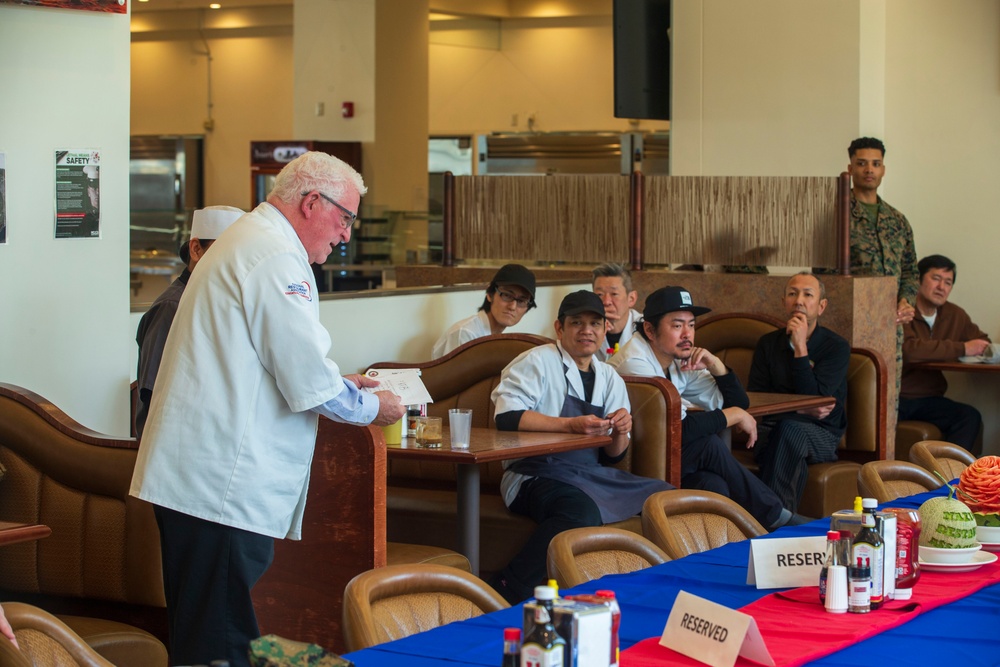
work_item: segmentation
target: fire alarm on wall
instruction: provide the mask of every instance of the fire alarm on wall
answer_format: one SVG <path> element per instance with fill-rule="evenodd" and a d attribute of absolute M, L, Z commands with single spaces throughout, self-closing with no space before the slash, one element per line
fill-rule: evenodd
<path fill-rule="evenodd" d="M 342 116 L 345 118 L 352 118 L 354 115 L 354 102 L 342 102 Z"/>

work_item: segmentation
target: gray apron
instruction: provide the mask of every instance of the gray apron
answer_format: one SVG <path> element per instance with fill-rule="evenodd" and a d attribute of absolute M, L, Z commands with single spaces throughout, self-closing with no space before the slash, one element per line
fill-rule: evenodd
<path fill-rule="evenodd" d="M 569 484 L 581 490 L 597 504 L 604 524 L 621 521 L 640 513 L 646 498 L 653 493 L 674 488 L 664 481 L 643 477 L 616 468 L 600 465 L 599 460 L 599 448 L 595 447 L 521 459 L 514 462 L 509 469 L 516 473 L 528 476 L 551 479 Z M 567 394 L 559 416 L 569 418 L 586 415 L 593 415 L 603 419 L 606 409 Z"/>

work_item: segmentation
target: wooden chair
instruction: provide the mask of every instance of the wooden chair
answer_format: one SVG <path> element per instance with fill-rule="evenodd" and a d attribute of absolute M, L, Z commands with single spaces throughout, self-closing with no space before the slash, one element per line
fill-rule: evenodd
<path fill-rule="evenodd" d="M 678 489 L 652 494 L 644 504 L 642 514 L 643 535 L 657 545 L 672 559 L 678 559 L 690 554 L 706 551 L 731 542 L 740 541 L 762 535 L 767 532 L 745 509 L 725 496 L 707 491 L 691 489 Z"/>
<path fill-rule="evenodd" d="M 951 480 L 959 477 L 964 470 L 976 460 L 975 456 L 967 450 L 956 444 L 938 440 L 926 440 L 912 444 L 909 453 L 909 460 L 914 463 L 933 473 L 937 472 L 946 480 Z"/>
<path fill-rule="evenodd" d="M 509 607 L 505 600 L 484 582 L 470 574 L 454 568 L 434 565 L 400 565 L 381 568 L 359 574 L 348 583 L 344 591 L 343 622 L 342 626 L 347 649 L 351 652 L 404 637 L 455 621 L 463 620 Z"/>
<path fill-rule="evenodd" d="M 571 588 L 608 574 L 618 574 L 632 572 L 671 560 L 660 548 L 645 538 L 630 531 L 603 526 L 571 529 L 556 535 L 549 544 L 547 555 L 548 576 L 557 580 L 560 589 Z"/>
<path fill-rule="evenodd" d="M 859 496 L 875 498 L 880 504 L 902 497 L 937 489 L 942 486 L 942 482 L 925 469 L 912 463 L 894 460 L 884 460 L 882 461 L 871 461 L 863 465 L 858 474 L 857 482 Z"/>
<path fill-rule="evenodd" d="M 54 616 L 34 606 L 21 603 L 5 603 L 4 610 L 17 639 L 20 650 L 16 649 L 6 638 L 0 637 L 0 665 L 7 667 L 33 667 L 43 665 L 47 667 L 115 667 L 113 663 L 98 653 L 67 625 Z M 160 664 L 167 665 L 167 653 L 163 645 L 159 644 Z M 150 640 L 155 641 L 150 635 Z"/>

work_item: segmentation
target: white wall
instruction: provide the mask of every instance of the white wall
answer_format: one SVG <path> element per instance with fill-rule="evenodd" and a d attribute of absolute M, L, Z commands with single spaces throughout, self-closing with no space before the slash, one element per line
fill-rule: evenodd
<path fill-rule="evenodd" d="M 1 5 L 0 17 L 0 151 L 6 153 L 8 244 L 0 246 L 0 381 L 20 385 L 46 397 L 87 427 L 112 434 L 127 434 L 129 369 L 128 198 L 129 120 L 129 18 L 125 15 Z M 54 239 L 54 152 L 61 148 L 97 148 L 101 150 L 101 239 Z"/>
<path fill-rule="evenodd" d="M 331 333 L 333 347 L 328 356 L 339 364 L 343 373 L 363 372 L 372 364 L 384 361 L 427 361 L 435 340 L 453 323 L 475 314 L 484 297 L 484 286 L 447 292 L 398 295 L 376 290 L 358 297 L 320 300 L 320 319 Z M 565 295 L 573 291 L 590 288 L 588 284 L 538 287 L 536 298 L 537 307 L 527 312 L 518 325 L 508 329 L 506 333 L 528 333 L 554 338 L 553 324 L 559 304 Z M 131 380 L 136 376 L 137 350 L 134 341 L 129 348 L 131 357 Z M 143 313 L 135 312 L 131 314 L 130 329 L 133 336 Z"/>
<path fill-rule="evenodd" d="M 673 175 L 707 175 L 830 176 L 845 170 L 844 149 L 859 129 L 859 0 L 828 0 L 805 2 L 798 0 L 681 0 L 674 2 L 672 34 L 672 100 L 671 167 Z"/>
<path fill-rule="evenodd" d="M 995 286 L 1000 284 L 1000 264 L 997 260 L 1000 214 L 1000 3 L 996 0 L 953 0 L 945 4 L 929 0 L 888 0 L 887 9 L 885 99 L 886 199 L 906 214 L 914 230 L 917 255 L 944 254 L 958 263 L 958 277 L 952 296 L 995 341 L 1000 341 L 1000 319 Z M 1000 454 L 1000 378 L 968 374 L 948 374 L 952 398 L 976 405 L 984 415 L 986 453 Z"/>

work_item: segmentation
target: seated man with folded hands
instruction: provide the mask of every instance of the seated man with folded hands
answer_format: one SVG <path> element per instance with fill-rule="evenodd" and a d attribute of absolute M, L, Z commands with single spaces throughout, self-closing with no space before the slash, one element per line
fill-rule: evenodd
<path fill-rule="evenodd" d="M 747 434 L 747 447 L 753 447 L 757 436 L 756 421 L 746 411 L 749 400 L 737 376 L 709 351 L 694 345 L 696 316 L 710 312 L 709 308 L 694 306 L 689 292 L 682 287 L 663 287 L 650 294 L 646 301 L 642 319 L 637 326 L 637 334 L 608 361 L 623 375 L 657 376 L 669 379 L 676 387 L 682 399 L 682 440 L 681 461 L 682 487 L 707 490 L 729 497 L 743 507 L 763 526 L 771 530 L 804 520 L 783 507 L 776 494 L 733 457 L 729 447 L 720 435 L 726 428 L 734 428 Z"/>
<path fill-rule="evenodd" d="M 786 326 L 760 337 L 755 350 L 748 380 L 748 388 L 752 391 L 826 396 L 836 398 L 836 403 L 831 407 L 805 409 L 766 417 L 761 424 L 755 458 L 760 467 L 762 481 L 778 494 L 786 508 L 796 511 L 804 492 L 808 475 L 808 465 L 836 461 L 838 444 L 846 429 L 847 371 L 850 359 L 850 346 L 845 339 L 817 322 L 827 306 L 825 287 L 817 276 L 805 272 L 794 275 L 787 283 L 783 295 L 783 304 L 788 315 Z"/>
<path fill-rule="evenodd" d="M 607 365 L 594 357 L 606 331 L 605 313 L 601 298 L 589 291 L 578 291 L 564 297 L 554 324 L 557 342 L 532 348 L 515 358 L 505 369 L 491 397 L 496 406 L 495 419 L 497 430 L 546 431 L 611 436 L 610 445 L 507 461 L 500 488 L 506 505 L 512 512 L 530 517 L 539 525 L 524 547 L 505 568 L 492 578 L 489 583 L 512 604 L 530 597 L 534 587 L 546 580 L 546 553 L 552 537 L 567 529 L 617 522 L 638 514 L 649 494 L 674 488 L 665 481 L 642 477 L 610 466 L 623 458 L 629 445 L 632 420 L 625 382 Z"/>

